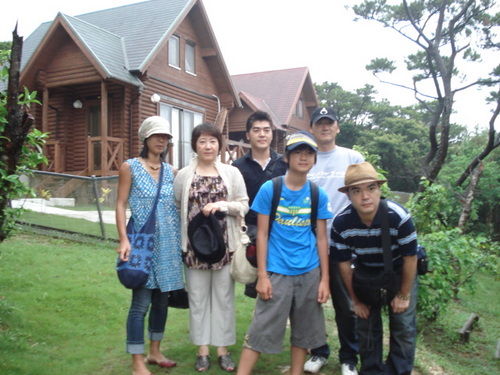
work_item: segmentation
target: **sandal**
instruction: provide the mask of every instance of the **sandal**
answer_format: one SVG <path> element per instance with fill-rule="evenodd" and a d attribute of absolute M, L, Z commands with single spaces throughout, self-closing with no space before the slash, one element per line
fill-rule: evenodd
<path fill-rule="evenodd" d="M 196 371 L 200 372 L 204 372 L 208 370 L 210 367 L 210 356 L 208 355 L 198 355 L 195 362 L 195 366 Z"/>
<path fill-rule="evenodd" d="M 227 353 L 227 354 L 219 356 L 218 358 L 218 362 L 221 369 L 227 372 L 234 372 L 236 368 L 234 361 L 233 361 L 230 353 Z"/>
<path fill-rule="evenodd" d="M 172 360 L 168 359 L 167 359 L 164 361 L 158 361 L 154 359 L 147 357 L 146 360 L 148 364 L 152 365 L 156 365 L 162 368 L 171 368 L 176 366 L 177 364 L 178 363 Z"/>

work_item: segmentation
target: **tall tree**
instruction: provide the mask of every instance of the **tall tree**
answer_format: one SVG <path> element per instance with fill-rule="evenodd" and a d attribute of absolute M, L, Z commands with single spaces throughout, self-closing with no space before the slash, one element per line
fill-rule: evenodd
<path fill-rule="evenodd" d="M 429 113 L 428 132 L 430 147 L 422 166 L 422 173 L 430 182 L 435 181 L 446 159 L 450 140 L 450 116 L 453 110 L 455 95 L 459 92 L 475 86 L 497 86 L 500 81 L 500 65 L 492 71 L 488 77 L 471 80 L 459 70 L 457 62 L 473 64 L 481 61 L 481 52 L 488 50 L 498 51 L 500 44 L 494 31 L 500 24 L 500 13 L 494 14 L 495 0 L 431 0 L 403 1 L 396 5 L 391 5 L 385 0 L 366 0 L 352 8 L 357 15 L 367 20 L 374 20 L 393 30 L 416 45 L 418 49 L 416 53 L 407 56 L 406 65 L 408 70 L 414 72 L 411 84 L 406 85 L 398 82 L 387 82 L 414 92 L 415 97 Z M 500 104 L 499 95 L 496 93 L 492 95 L 496 101 L 496 110 L 490 122 L 490 137 L 477 161 L 470 164 L 469 169 L 464 172 L 468 175 L 474 167 L 494 149 L 500 145 L 499 139 L 495 132 L 494 125 Z M 377 74 L 384 72 L 392 73 L 396 68 L 395 63 L 385 58 L 376 58 L 366 67 Z"/>
<path fill-rule="evenodd" d="M 0 92 L 0 242 L 6 239 L 13 229 L 15 220 L 20 213 L 19 209 L 10 208 L 10 200 L 29 194 L 32 190 L 20 181 L 20 176 L 24 174 L 30 174 L 30 170 L 47 160 L 43 155 L 41 147 L 47 136 L 36 129 L 32 129 L 34 119 L 27 110 L 31 103 L 39 103 L 36 99 L 36 92 L 30 93 L 25 89 L 23 93 L 19 93 L 19 85 L 21 57 L 23 38 L 17 35 L 17 28 L 13 33 L 12 51 L 9 57 L 4 51 L 0 51 L 0 65 L 6 64 L 6 68 L 0 71 L 0 79 L 5 80 L 4 75 L 8 74 L 8 83 L 6 92 Z M 9 58 L 7 63 L 4 58 Z"/>

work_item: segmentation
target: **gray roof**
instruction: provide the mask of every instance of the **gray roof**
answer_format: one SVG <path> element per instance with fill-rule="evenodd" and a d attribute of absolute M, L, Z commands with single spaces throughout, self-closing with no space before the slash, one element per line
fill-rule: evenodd
<path fill-rule="evenodd" d="M 158 49 L 172 33 L 191 8 L 197 0 L 151 0 L 143 2 L 94 12 L 72 17 L 59 13 L 60 16 L 93 56 L 108 76 L 107 78 L 115 78 L 136 85 L 140 85 L 140 81 L 131 72 L 138 71 L 142 72 Z M 54 21 L 41 24 L 24 42 L 23 50 L 22 69 L 26 66 Z"/>

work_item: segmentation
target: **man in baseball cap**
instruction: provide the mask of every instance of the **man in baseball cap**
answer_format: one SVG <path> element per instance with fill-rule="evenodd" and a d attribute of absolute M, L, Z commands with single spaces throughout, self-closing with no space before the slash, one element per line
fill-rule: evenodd
<path fill-rule="evenodd" d="M 325 118 L 329 119 L 333 122 L 335 121 L 339 122 L 339 118 L 337 113 L 333 108 L 327 107 L 320 107 L 316 109 L 312 112 L 311 119 L 311 126 L 315 123 L 317 123 L 320 119 Z"/>
<path fill-rule="evenodd" d="M 336 144 L 336 137 L 340 133 L 339 116 L 335 109 L 328 107 L 319 107 L 312 112 L 310 130 L 318 146 L 317 162 L 308 174 L 308 179 L 325 189 L 328 195 L 333 213 L 337 214 L 341 208 L 349 203 L 348 197 L 337 190 L 343 185 L 346 170 L 349 165 L 363 162 L 364 158 L 359 152 Z M 338 354 L 342 375 L 357 375 L 356 365 L 358 361 L 358 349 L 356 327 L 356 317 L 353 310 L 351 301 L 342 281 L 336 264 L 330 264 L 330 284 L 340 347 Z M 304 372 L 317 373 L 327 362 L 330 352 L 328 344 L 311 350 L 311 357 L 304 366 Z M 330 234 L 331 220 L 327 223 L 327 233 Z"/>

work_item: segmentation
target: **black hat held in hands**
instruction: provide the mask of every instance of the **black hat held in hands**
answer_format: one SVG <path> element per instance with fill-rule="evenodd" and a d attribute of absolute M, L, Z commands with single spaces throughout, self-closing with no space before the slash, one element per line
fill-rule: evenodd
<path fill-rule="evenodd" d="M 192 248 L 197 258 L 202 261 L 211 264 L 219 262 L 224 257 L 226 250 L 221 226 L 215 216 L 211 213 L 207 218 L 201 210 L 190 222 L 188 226 L 188 237 Z"/>

